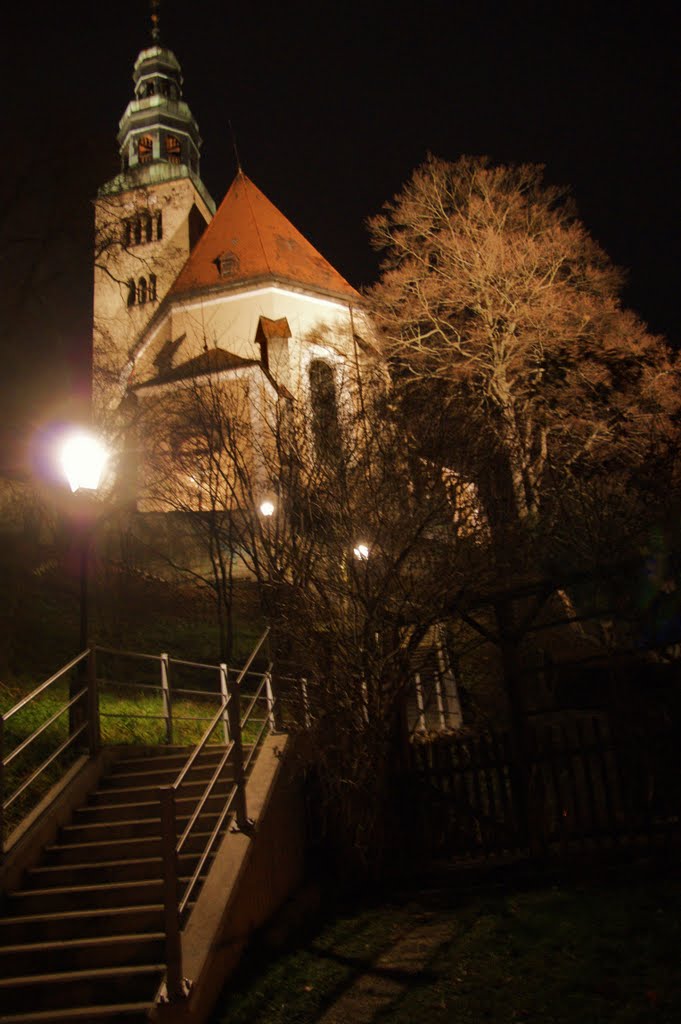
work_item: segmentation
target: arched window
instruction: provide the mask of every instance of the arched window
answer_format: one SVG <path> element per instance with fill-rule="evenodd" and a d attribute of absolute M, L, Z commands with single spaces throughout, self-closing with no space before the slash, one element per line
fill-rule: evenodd
<path fill-rule="evenodd" d="M 127 306 L 130 307 L 134 305 L 136 301 L 136 297 L 137 291 L 135 282 L 132 278 L 127 281 L 128 292 L 127 297 Z"/>
<path fill-rule="evenodd" d="M 309 374 L 313 437 L 318 457 L 327 462 L 337 463 L 341 452 L 341 434 L 338 413 L 334 372 L 331 366 L 323 360 L 314 360 L 310 363 Z"/>
<path fill-rule="evenodd" d="M 147 299 L 147 280 L 142 276 L 139 280 L 137 288 L 137 300 L 138 304 L 142 304 L 146 303 Z"/>
<path fill-rule="evenodd" d="M 136 218 L 134 222 L 134 240 L 135 244 L 140 244 L 142 241 L 142 226 L 140 218 Z"/>
<path fill-rule="evenodd" d="M 153 139 L 151 135 L 140 136 L 138 143 L 138 158 L 140 163 L 142 164 L 151 162 L 153 158 Z"/>
<path fill-rule="evenodd" d="M 157 296 L 157 280 L 156 275 L 150 274 L 149 278 L 148 291 L 148 297 L 149 301 L 155 301 Z"/>
<path fill-rule="evenodd" d="M 181 163 L 181 147 L 179 139 L 176 137 L 168 134 L 165 138 L 165 148 L 168 161 L 172 163 Z"/>
<path fill-rule="evenodd" d="M 146 214 L 141 218 L 143 226 L 143 237 L 146 242 L 152 242 L 152 221 L 150 215 Z"/>
<path fill-rule="evenodd" d="M 156 232 L 156 239 L 160 241 L 163 237 L 162 213 L 158 212 L 155 216 Z"/>
<path fill-rule="evenodd" d="M 132 224 L 130 220 L 126 219 L 123 223 L 123 244 L 127 246 L 131 245 L 133 239 Z"/>

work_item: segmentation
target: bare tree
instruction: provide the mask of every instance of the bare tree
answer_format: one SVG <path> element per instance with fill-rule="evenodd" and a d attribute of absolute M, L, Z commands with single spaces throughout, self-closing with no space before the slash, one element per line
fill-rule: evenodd
<path fill-rule="evenodd" d="M 292 397 L 263 374 L 253 374 L 248 383 L 214 372 L 192 377 L 163 398 L 163 411 L 148 407 L 156 432 L 147 429 L 147 507 L 183 510 L 209 560 L 218 607 L 228 632 L 235 571 L 256 580 L 264 613 L 271 624 L 281 672 L 306 682 L 286 683 L 289 714 L 305 731 L 304 756 L 318 778 L 326 824 L 342 841 L 343 852 L 365 866 L 378 864 L 389 849 L 387 823 L 395 795 L 391 785 L 403 727 L 401 717 L 417 651 L 431 643 L 453 593 L 484 573 L 484 532 L 478 508 L 460 481 L 415 451 L 393 405 L 382 366 L 349 370 L 338 391 L 348 397 L 336 405 L 322 389 L 320 403 L 307 392 Z"/>
<path fill-rule="evenodd" d="M 399 194 L 370 223 L 374 246 L 383 253 L 382 276 L 370 295 L 397 378 L 420 404 L 437 401 L 451 410 L 450 459 L 455 465 L 457 437 L 473 423 L 483 439 L 488 468 L 490 451 L 507 471 L 516 514 L 521 520 L 538 513 L 549 467 L 565 475 L 601 467 L 640 464 L 657 438 L 673 434 L 673 417 L 679 407 L 679 375 L 661 338 L 650 335 L 637 317 L 619 305 L 622 276 L 578 219 L 565 191 L 543 185 L 540 166 L 494 166 L 486 159 L 464 157 L 453 164 L 432 157 L 415 172 Z"/>

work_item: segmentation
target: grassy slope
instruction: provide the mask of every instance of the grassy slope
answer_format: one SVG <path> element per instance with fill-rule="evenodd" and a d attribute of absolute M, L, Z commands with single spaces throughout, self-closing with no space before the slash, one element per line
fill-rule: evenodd
<path fill-rule="evenodd" d="M 47 555 L 39 561 L 5 543 L 0 549 L 0 563 L 5 601 L 0 618 L 0 712 L 5 710 L 73 657 L 77 650 L 79 611 L 78 578 Z M 91 585 L 91 636 L 95 642 L 158 655 L 164 650 L 174 657 L 216 664 L 219 660 L 219 641 L 213 605 L 205 593 L 190 585 L 173 585 L 100 567 Z M 101 693 L 102 737 L 105 742 L 158 743 L 165 739 L 160 694 L 110 687 Z M 68 683 L 56 684 L 8 722 L 5 732 L 5 754 L 64 705 Z M 66 738 L 68 716 L 64 715 L 46 730 L 7 770 L 5 794 L 9 793 Z M 238 596 L 234 664 L 239 664 L 247 655 L 261 629 L 253 594 L 244 586 Z M 175 742 L 196 742 L 205 726 L 205 722 L 180 722 L 181 718 L 212 716 L 216 703 L 192 698 L 174 702 Z M 159 683 L 159 664 L 99 658 L 98 675 L 130 682 Z M 8 810 L 5 826 L 11 828 L 74 759 L 69 750 Z M 187 669 L 171 668 L 171 685 L 218 691 L 217 673 L 192 673 Z"/>
<path fill-rule="evenodd" d="M 331 916 L 297 948 L 277 958 L 259 955 L 223 995 L 212 1024 L 313 1024 L 328 1014 L 328 1020 L 378 1021 L 388 1024 L 437 1024 L 523 1021 L 527 1024 L 671 1024 L 681 1020 L 681 976 L 677 967 L 681 934 L 681 881 L 632 877 L 605 883 L 543 887 L 528 891 L 519 887 L 428 893 Z M 440 938 L 424 949 L 424 927 Z M 419 968 L 414 970 L 414 949 Z"/>

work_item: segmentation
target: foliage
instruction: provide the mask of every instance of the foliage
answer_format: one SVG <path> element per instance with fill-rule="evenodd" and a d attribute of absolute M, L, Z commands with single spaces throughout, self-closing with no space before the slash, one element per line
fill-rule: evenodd
<path fill-rule="evenodd" d="M 493 166 L 487 159 L 463 158 L 452 164 L 431 156 L 370 225 L 374 244 L 383 254 L 382 277 L 371 293 L 375 314 L 384 334 L 385 351 L 418 416 L 429 402 L 442 402 L 451 412 L 451 425 L 442 445 L 446 463 L 456 465 L 458 438 L 469 436 L 471 420 L 484 439 L 475 479 L 482 485 L 486 476 L 507 472 L 516 513 L 521 518 L 539 512 L 549 470 L 567 477 L 603 468 L 639 467 L 659 437 L 670 438 L 679 404 L 679 375 L 662 340 L 649 334 L 635 315 L 621 307 L 618 296 L 623 278 L 584 227 L 564 191 L 544 185 L 540 166 Z"/>

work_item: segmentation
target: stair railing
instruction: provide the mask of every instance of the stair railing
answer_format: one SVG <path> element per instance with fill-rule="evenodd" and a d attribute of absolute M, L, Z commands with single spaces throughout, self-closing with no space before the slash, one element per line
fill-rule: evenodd
<path fill-rule="evenodd" d="M 221 673 L 222 703 L 172 784 L 159 788 L 163 874 L 163 894 L 167 967 L 166 990 L 167 999 L 172 1002 L 186 997 L 188 989 L 182 968 L 182 916 L 229 816 L 234 815 L 238 829 L 248 834 L 252 833 L 253 825 L 247 815 L 246 772 L 266 732 L 274 731 L 276 723 L 276 705 L 272 681 L 272 662 L 263 674 L 251 672 L 251 666 L 267 640 L 270 628 L 264 631 L 237 677 L 232 681 L 225 666 Z M 177 816 L 177 800 L 180 789 L 214 732 L 221 724 L 225 730 L 226 748 L 197 802 L 182 833 L 178 839 Z M 212 796 L 228 762 L 232 768 L 234 781 L 222 804 L 216 822 L 198 859 L 194 872 L 181 893 L 179 883 L 179 858 L 208 800 Z M 260 726 L 249 735 L 250 747 L 248 755 L 244 758 L 243 735 L 245 729 L 252 729 L 251 720 L 254 710 L 262 700 L 266 702 L 266 713 Z M 242 717 L 241 710 L 241 689 L 247 675 L 259 680 Z"/>
<path fill-rule="evenodd" d="M 94 647 L 80 653 L 0 716 L 0 861 L 5 854 L 5 822 L 6 812 L 25 791 L 36 782 L 60 756 L 85 738 L 87 742 L 83 743 L 92 757 L 99 749 L 99 726 L 95 655 Z M 6 725 L 16 714 L 29 706 L 38 697 L 65 677 L 72 669 L 77 671 L 76 679 L 70 681 L 68 699 L 34 730 L 19 742 L 9 753 L 5 753 Z M 7 770 L 43 733 L 69 712 L 69 725 L 67 737 L 8 794 L 4 793 Z"/>

